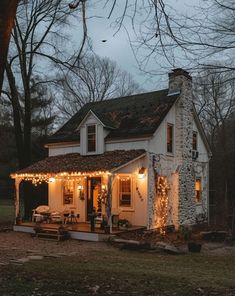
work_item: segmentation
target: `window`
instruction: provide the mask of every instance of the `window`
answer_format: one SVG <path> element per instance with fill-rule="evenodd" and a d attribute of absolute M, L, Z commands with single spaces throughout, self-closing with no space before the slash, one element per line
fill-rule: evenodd
<path fill-rule="evenodd" d="M 197 132 L 193 131 L 192 145 L 192 149 L 196 151 L 197 149 Z"/>
<path fill-rule="evenodd" d="M 198 177 L 195 181 L 195 197 L 197 202 L 201 202 L 202 198 L 202 188 L 201 179 L 199 178 Z"/>
<path fill-rule="evenodd" d="M 96 150 L 96 125 L 89 125 L 91 126 L 87 126 L 87 151 L 90 152 L 95 152 Z"/>
<path fill-rule="evenodd" d="M 63 185 L 63 204 L 66 205 L 73 204 L 74 187 L 74 182 L 69 180 L 70 181 L 65 181 Z"/>
<path fill-rule="evenodd" d="M 130 177 L 120 177 L 119 182 L 119 206 L 124 207 L 130 207 L 131 205 L 131 181 Z"/>
<path fill-rule="evenodd" d="M 172 153 L 173 153 L 173 125 L 171 124 L 167 124 L 167 152 Z"/>

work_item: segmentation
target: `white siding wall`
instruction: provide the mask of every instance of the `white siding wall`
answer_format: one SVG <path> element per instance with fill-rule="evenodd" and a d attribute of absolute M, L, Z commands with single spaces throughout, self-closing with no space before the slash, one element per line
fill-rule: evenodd
<path fill-rule="evenodd" d="M 138 179 L 138 171 L 141 167 L 145 167 L 147 172 L 147 163 L 146 156 L 121 169 L 116 173 L 113 184 L 113 193 L 112 208 L 115 212 L 116 210 L 120 211 L 120 219 L 126 219 L 134 225 L 145 226 L 147 223 L 147 183 L 148 185 L 147 173 L 143 179 Z M 126 207 L 119 207 L 119 187 L 118 183 L 119 183 L 118 175 L 124 175 L 126 174 L 130 174 L 132 182 L 132 205 L 130 208 Z M 139 196 L 138 189 L 140 194 Z"/>
<path fill-rule="evenodd" d="M 122 150 L 140 149 L 148 150 L 148 140 L 130 140 L 129 142 L 119 141 L 121 142 L 106 143 L 105 146 L 105 151 Z"/>
<path fill-rule="evenodd" d="M 60 180 L 56 180 L 55 182 L 51 183 L 49 183 L 49 191 L 48 204 L 52 212 L 53 211 L 58 211 L 62 212 L 65 210 L 73 210 L 75 213 L 80 215 L 79 221 L 85 221 L 86 217 L 85 218 L 86 210 L 86 201 L 84 200 L 80 200 L 79 195 L 78 186 L 78 182 L 74 180 L 74 195 L 73 204 L 68 205 L 64 205 L 63 202 L 63 182 Z M 84 177 L 79 183 L 79 184 L 84 186 L 85 189 L 86 187 L 86 180 Z"/>
<path fill-rule="evenodd" d="M 193 131 L 196 131 L 197 133 L 198 147 L 197 149 L 199 153 L 199 157 L 198 157 L 197 161 L 201 162 L 205 162 L 209 160 L 208 155 L 208 153 L 205 145 L 202 138 L 196 125 L 195 120 L 193 122 Z"/>
<path fill-rule="evenodd" d="M 53 156 L 65 154 L 72 153 L 80 153 L 80 146 L 78 143 L 77 145 L 69 146 L 49 146 L 48 150 L 48 154 L 49 156 Z"/>
<path fill-rule="evenodd" d="M 168 113 L 160 125 L 152 138 L 149 142 L 149 151 L 151 152 L 165 155 L 166 153 L 166 137 L 167 133 L 166 126 L 167 128 L 167 123 L 173 124 L 174 126 L 174 138 L 173 136 L 174 144 L 175 144 L 175 106 L 173 106 Z M 175 146 L 175 145 L 173 145 L 173 150 Z"/>

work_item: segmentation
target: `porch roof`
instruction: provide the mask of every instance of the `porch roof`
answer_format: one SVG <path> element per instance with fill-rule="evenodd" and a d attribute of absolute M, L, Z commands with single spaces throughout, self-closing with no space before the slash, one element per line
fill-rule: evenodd
<path fill-rule="evenodd" d="M 28 167 L 18 171 L 12 177 L 22 176 L 26 174 L 56 174 L 65 173 L 65 172 L 70 174 L 75 173 L 87 173 L 99 171 L 104 172 L 111 171 L 145 154 L 145 150 L 140 150 L 131 150 L 127 151 L 123 150 L 107 151 L 99 155 L 95 155 L 83 156 L 78 153 L 72 153 L 63 155 L 51 156 L 45 159 L 40 161 L 33 164 Z"/>

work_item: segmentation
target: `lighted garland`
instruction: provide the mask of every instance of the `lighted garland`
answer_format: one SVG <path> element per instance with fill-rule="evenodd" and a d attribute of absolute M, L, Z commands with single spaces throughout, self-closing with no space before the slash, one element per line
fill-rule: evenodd
<path fill-rule="evenodd" d="M 159 220 L 160 232 L 161 234 L 165 234 L 165 227 L 167 223 L 168 209 L 168 200 L 169 202 L 168 194 L 169 188 L 167 180 L 167 177 L 163 176 L 158 176 L 157 185 L 158 206 L 158 216 Z"/>
<path fill-rule="evenodd" d="M 33 185 L 37 186 L 38 185 L 42 184 L 44 182 L 49 183 L 53 182 L 52 179 L 58 181 L 65 180 L 76 181 L 81 177 L 85 177 L 83 178 L 90 177 L 99 176 L 105 174 L 110 175 L 110 172 L 106 171 L 97 171 L 95 172 L 71 172 L 73 173 L 64 172 L 53 174 L 43 174 L 37 173 L 33 174 L 33 173 L 12 174 L 10 178 L 16 179 L 18 178 L 25 181 L 31 181 Z"/>

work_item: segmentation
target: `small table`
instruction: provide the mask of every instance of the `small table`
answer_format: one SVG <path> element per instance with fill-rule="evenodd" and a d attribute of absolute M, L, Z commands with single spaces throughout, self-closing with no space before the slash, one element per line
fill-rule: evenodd
<path fill-rule="evenodd" d="M 68 213 L 64 214 L 64 224 L 65 224 L 72 223 L 70 224 L 78 223 L 79 214 L 75 214 L 72 210 L 71 213 Z"/>

